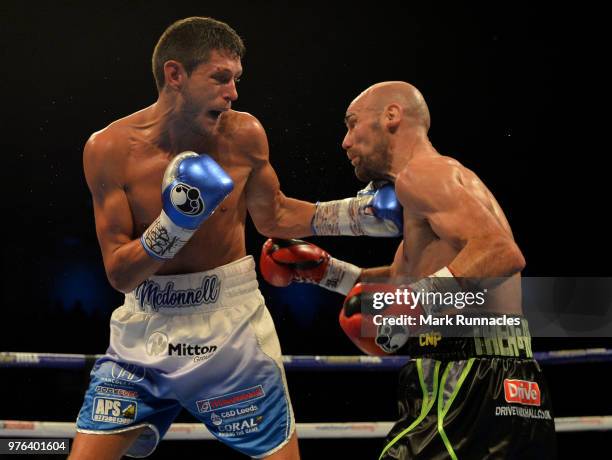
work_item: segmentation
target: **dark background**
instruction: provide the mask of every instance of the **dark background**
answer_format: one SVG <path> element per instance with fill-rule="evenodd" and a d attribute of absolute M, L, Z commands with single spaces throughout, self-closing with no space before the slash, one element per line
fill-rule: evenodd
<path fill-rule="evenodd" d="M 441 153 L 453 156 L 477 173 L 491 189 L 505 211 L 527 260 L 526 276 L 609 276 L 610 249 L 607 243 L 608 184 L 607 151 L 594 137 L 607 132 L 595 113 L 605 98 L 598 88 L 601 61 L 598 13 L 587 9 L 521 5 L 429 7 L 403 2 L 376 3 L 370 6 L 264 2 L 184 3 L 131 1 L 88 4 L 80 2 L 1 2 L 2 116 L 2 224 L 0 228 L 2 279 L 0 351 L 103 353 L 108 343 L 108 316 L 123 298 L 107 284 L 95 235 L 91 200 L 82 174 L 82 147 L 92 132 L 155 101 L 156 91 L 150 68 L 150 55 L 160 34 L 173 20 L 197 14 L 227 21 L 244 38 L 247 49 L 236 109 L 253 113 L 267 129 L 272 161 L 286 195 L 313 201 L 350 196 L 361 187 L 340 145 L 344 135 L 343 114 L 350 101 L 367 86 L 382 80 L 407 80 L 422 90 L 432 113 L 431 141 Z M 395 374 L 299 374 L 288 375 L 298 421 L 393 420 Z M 274 317 L 285 354 L 357 354 L 357 350 L 341 334 L 335 319 L 343 297 L 309 286 L 276 289 L 260 283 Z M 0 381 L 10 401 L 0 403 L 0 418 L 74 421 L 87 383 L 87 372 L 0 370 Z M 605 390 L 593 376 L 609 366 L 584 364 L 580 366 L 547 368 L 558 416 L 612 414 L 611 398 L 575 399 L 574 392 L 588 381 L 590 394 Z M 398 241 L 361 238 L 311 238 L 338 257 L 366 267 L 390 263 Z M 353 458 L 375 458 L 381 441 L 302 441 L 303 458 L 312 458 L 325 449 L 340 449 Z M 155 458 L 186 448 L 206 458 L 236 458 L 219 444 L 164 442 Z M 537 340 L 533 347 L 539 350 L 611 345 L 611 340 Z M 559 441 L 565 454 L 581 442 L 595 450 L 603 434 L 562 434 Z M 248 223 L 247 252 L 257 255 L 264 240 Z"/>

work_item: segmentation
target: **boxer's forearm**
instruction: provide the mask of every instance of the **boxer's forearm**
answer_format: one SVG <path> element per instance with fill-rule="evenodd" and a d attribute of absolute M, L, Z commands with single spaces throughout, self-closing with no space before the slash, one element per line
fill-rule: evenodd
<path fill-rule="evenodd" d="M 510 238 L 483 238 L 469 240 L 448 267 L 455 277 L 470 279 L 484 287 L 491 287 L 523 270 L 525 266 L 525 260 L 518 246 Z"/>
<path fill-rule="evenodd" d="M 105 261 L 105 267 L 108 280 L 113 287 L 120 292 L 127 293 L 133 290 L 142 282 L 155 273 L 164 263 L 164 261 L 150 257 L 141 244 L 140 240 L 134 240 L 119 247 L 108 256 Z"/>
<path fill-rule="evenodd" d="M 358 282 L 365 283 L 384 279 L 388 280 L 391 276 L 391 266 L 381 266 L 383 267 L 364 268 L 361 272 Z"/>
<path fill-rule="evenodd" d="M 276 205 L 273 209 L 273 214 L 269 218 L 265 220 L 265 224 L 257 227 L 261 234 L 270 238 L 281 238 L 285 239 L 306 237 L 312 235 L 311 221 L 316 207 L 313 203 L 286 197 L 281 194 L 277 198 Z"/>

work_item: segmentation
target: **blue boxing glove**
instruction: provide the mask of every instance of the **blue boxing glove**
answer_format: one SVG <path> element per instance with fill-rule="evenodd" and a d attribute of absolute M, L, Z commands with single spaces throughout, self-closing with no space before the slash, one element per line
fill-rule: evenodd
<path fill-rule="evenodd" d="M 164 260 L 173 258 L 176 254 L 187 242 L 203 221 L 210 217 L 219 205 L 233 190 L 234 184 L 231 178 L 209 155 L 192 152 L 183 152 L 175 157 L 167 167 L 162 182 L 162 211 L 160 215 L 142 235 L 141 242 L 147 253 L 154 258 Z"/>
<path fill-rule="evenodd" d="M 403 209 L 396 196 L 394 184 L 386 181 L 372 181 L 354 197 L 341 200 L 317 203 L 315 213 L 312 220 L 312 227 L 314 235 L 342 235 L 357 236 L 364 235 L 376 237 L 397 237 L 403 235 Z"/>

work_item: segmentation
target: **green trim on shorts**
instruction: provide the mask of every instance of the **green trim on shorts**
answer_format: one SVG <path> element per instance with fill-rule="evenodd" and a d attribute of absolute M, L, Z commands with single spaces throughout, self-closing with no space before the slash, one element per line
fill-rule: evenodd
<path fill-rule="evenodd" d="M 435 403 L 436 399 L 436 394 L 438 390 L 438 378 L 440 363 L 439 361 L 435 361 L 434 375 L 433 380 L 434 380 L 431 401 L 429 398 L 429 392 L 425 382 L 423 372 L 422 359 L 417 359 L 416 361 L 418 374 L 423 396 L 423 402 L 421 412 L 417 419 L 404 430 L 394 437 L 384 448 L 379 457 L 380 460 L 387 451 L 400 439 L 419 424 L 428 414 Z"/>
<path fill-rule="evenodd" d="M 438 419 L 437 423 L 438 431 L 443 440 L 452 460 L 457 460 L 457 457 L 449 440 L 443 428 L 443 421 L 445 416 L 449 410 L 471 368 L 475 359 L 471 357 L 468 361 L 459 378 L 451 396 L 445 407 L 443 407 L 443 403 L 444 387 L 449 370 L 451 365 L 457 361 L 451 362 L 447 364 L 441 379 L 440 386 L 440 390 L 438 394 L 438 405 L 437 410 Z"/>

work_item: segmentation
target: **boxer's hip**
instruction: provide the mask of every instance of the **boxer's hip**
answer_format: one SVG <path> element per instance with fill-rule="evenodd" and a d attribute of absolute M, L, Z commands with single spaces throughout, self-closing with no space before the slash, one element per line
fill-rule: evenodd
<path fill-rule="evenodd" d="M 233 262 L 208 271 L 177 275 L 166 275 L 150 277 L 139 285 L 136 289 L 125 296 L 124 308 L 136 313 L 141 313 L 171 315 L 187 315 L 195 313 L 205 313 L 232 306 L 253 293 L 258 289 L 255 270 L 255 263 L 252 256 L 247 256 Z"/>

